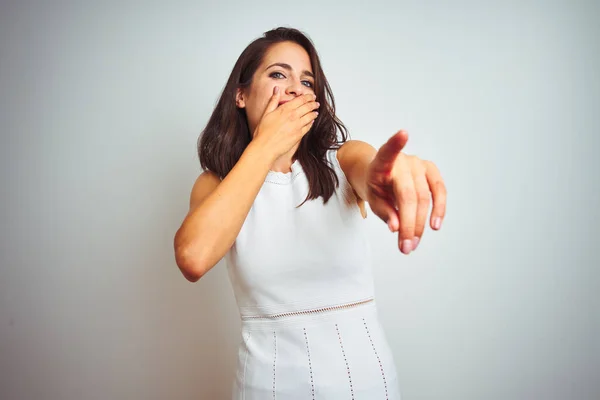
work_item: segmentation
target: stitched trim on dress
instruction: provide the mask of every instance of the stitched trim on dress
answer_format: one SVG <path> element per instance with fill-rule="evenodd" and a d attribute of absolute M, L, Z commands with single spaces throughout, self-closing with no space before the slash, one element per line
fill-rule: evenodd
<path fill-rule="evenodd" d="M 364 325 L 369 339 L 379 364 L 383 380 L 385 391 L 386 396 L 386 400 L 390 399 L 389 398 L 387 384 L 383 366 L 380 358 L 377 352 L 374 344 L 372 339 L 366 322 L 364 318 L 363 319 Z"/>
<path fill-rule="evenodd" d="M 314 400 L 315 398 L 315 393 L 313 375 L 311 360 L 309 346 L 306 330 L 306 328 L 303 328 L 305 340 L 306 342 L 306 347 L 307 351 L 309 368 L 311 385 L 311 391 L 312 399 Z"/>
<path fill-rule="evenodd" d="M 311 309 L 286 312 L 277 314 L 259 315 L 241 315 L 242 320 L 272 319 L 276 319 L 281 318 L 298 315 L 308 315 L 339 310 L 346 309 L 366 304 L 373 301 L 373 297 L 369 297 L 369 298 L 349 303 L 334 305 L 318 308 Z"/>
<path fill-rule="evenodd" d="M 273 399 L 276 399 L 276 366 L 277 350 L 277 346 L 276 333 L 277 332 L 273 331 L 274 345 L 274 350 L 273 369 Z"/>
<path fill-rule="evenodd" d="M 350 369 L 343 345 L 341 335 L 338 326 L 338 324 L 335 324 L 335 326 L 338 336 L 341 348 L 342 354 L 343 355 L 347 370 L 348 373 L 349 385 L 350 383 L 351 399 L 355 400 L 354 399 L 354 394 L 351 376 Z"/>
<path fill-rule="evenodd" d="M 265 182 L 280 185 L 288 185 L 294 182 L 294 181 L 302 172 L 303 171 L 299 171 L 294 173 L 291 172 L 287 173 L 291 175 L 288 176 L 272 175 L 270 177 L 268 176 L 265 180 Z"/>

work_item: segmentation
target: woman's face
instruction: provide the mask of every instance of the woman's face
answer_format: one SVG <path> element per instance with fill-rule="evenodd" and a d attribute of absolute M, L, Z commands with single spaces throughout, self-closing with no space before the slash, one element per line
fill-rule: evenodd
<path fill-rule="evenodd" d="M 236 100 L 237 107 L 245 109 L 250 131 L 253 135 L 256 128 L 273 93 L 275 86 L 279 86 L 280 99 L 279 104 L 280 105 L 298 96 L 308 93 L 314 93 L 314 77 L 309 56 L 303 47 L 293 42 L 282 42 L 273 45 L 268 49 L 262 62 L 254 74 L 250 87 L 244 90 L 238 89 Z"/>

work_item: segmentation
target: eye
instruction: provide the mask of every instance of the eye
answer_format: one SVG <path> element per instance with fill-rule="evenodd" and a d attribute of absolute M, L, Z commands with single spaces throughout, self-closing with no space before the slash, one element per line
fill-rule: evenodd
<path fill-rule="evenodd" d="M 286 79 L 286 77 L 283 73 L 279 72 L 273 72 L 268 76 L 275 79 Z M 303 84 L 309 88 L 313 88 L 314 87 L 313 83 L 307 80 L 305 80 L 301 82 Z"/>
<path fill-rule="evenodd" d="M 281 74 L 283 73 L 278 72 L 274 72 L 269 75 L 269 76 L 273 78 L 280 79 L 282 79 L 277 77 L 279 75 L 283 78 L 285 78 L 285 75 Z"/>

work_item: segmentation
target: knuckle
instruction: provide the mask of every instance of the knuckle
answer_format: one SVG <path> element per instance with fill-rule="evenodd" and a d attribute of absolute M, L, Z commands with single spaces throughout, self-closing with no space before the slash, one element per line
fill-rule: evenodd
<path fill-rule="evenodd" d="M 447 192 L 444 182 L 440 180 L 439 180 L 434 183 L 434 187 L 441 193 L 444 194 L 448 193 Z"/>
<path fill-rule="evenodd" d="M 426 166 L 427 170 L 437 175 L 439 175 L 439 170 L 437 166 L 431 161 L 425 161 L 424 164 Z"/>
<path fill-rule="evenodd" d="M 408 203 L 413 203 L 417 202 L 417 195 L 414 189 L 409 187 L 401 187 L 399 190 L 400 197 L 400 201 L 405 204 Z"/>
<path fill-rule="evenodd" d="M 419 205 L 428 204 L 430 200 L 430 193 L 427 191 L 419 191 L 417 196 L 418 200 Z"/>
<path fill-rule="evenodd" d="M 414 235 L 415 227 L 414 225 L 403 225 L 400 230 L 401 234 L 401 238 L 404 240 L 409 240 L 413 239 Z"/>
<path fill-rule="evenodd" d="M 434 204 L 434 212 L 440 216 L 444 216 L 445 215 L 446 205 L 444 202 L 441 202 Z"/>
<path fill-rule="evenodd" d="M 409 161 L 412 170 L 416 173 L 420 175 L 425 175 L 426 171 L 425 165 L 417 157 L 411 156 L 410 160 Z"/>

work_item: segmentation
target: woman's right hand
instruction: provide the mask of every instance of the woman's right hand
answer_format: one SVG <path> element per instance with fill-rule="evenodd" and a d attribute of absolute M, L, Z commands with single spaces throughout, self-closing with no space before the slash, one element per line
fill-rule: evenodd
<path fill-rule="evenodd" d="M 275 87 L 274 92 L 256 129 L 252 140 L 262 144 L 271 153 L 275 159 L 291 150 L 311 128 L 318 115 L 317 109 L 321 105 L 316 101 L 316 97 L 313 93 L 301 95 L 285 103 L 278 107 L 280 98 L 279 88 Z"/>

